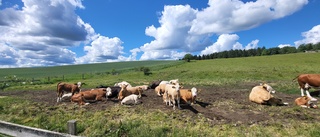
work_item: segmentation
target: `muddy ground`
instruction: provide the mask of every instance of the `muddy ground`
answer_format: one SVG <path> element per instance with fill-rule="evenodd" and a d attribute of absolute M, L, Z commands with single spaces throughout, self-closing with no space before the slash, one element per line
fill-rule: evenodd
<path fill-rule="evenodd" d="M 198 94 L 197 103 L 191 106 L 187 104 L 181 104 L 182 110 L 174 110 L 177 111 L 183 111 L 184 116 L 197 117 L 198 115 L 202 115 L 213 124 L 243 124 L 247 125 L 258 124 L 270 124 L 270 122 L 286 122 L 289 118 L 291 119 L 305 121 L 320 120 L 318 114 L 320 109 L 301 108 L 293 104 L 294 100 L 301 94 L 298 88 L 296 94 L 285 94 L 279 91 L 274 96 L 281 98 L 284 102 L 288 102 L 289 106 L 266 106 L 253 103 L 248 100 L 248 96 L 251 90 L 256 84 L 248 84 L 246 85 L 242 85 L 235 87 L 196 87 L 201 90 Z M 56 103 L 56 93 L 54 89 L 50 91 L 15 91 L 7 92 L 0 91 L 0 96 L 19 96 L 28 100 L 45 104 L 49 106 L 71 104 L 71 102 Z M 153 110 L 172 111 L 172 107 L 167 106 L 163 103 L 162 98 L 157 96 L 153 89 L 149 89 L 143 93 L 142 99 L 143 103 L 141 105 L 147 109 Z M 85 106 L 86 109 L 99 110 L 103 110 L 110 106 L 115 105 L 120 103 L 116 99 L 112 99 L 104 102 L 99 102 Z M 186 86 L 186 88 L 192 88 L 187 86 Z M 133 108 L 137 106 L 132 106 Z"/>

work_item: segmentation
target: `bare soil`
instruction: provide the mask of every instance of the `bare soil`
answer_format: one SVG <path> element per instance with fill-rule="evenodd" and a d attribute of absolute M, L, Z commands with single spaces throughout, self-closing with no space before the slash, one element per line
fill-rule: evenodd
<path fill-rule="evenodd" d="M 268 125 L 271 121 L 286 122 L 289 118 L 294 120 L 307 121 L 320 120 L 318 114 L 319 109 L 305 108 L 298 107 L 293 104 L 295 99 L 299 96 L 300 92 L 297 88 L 297 94 L 286 94 L 278 91 L 274 96 L 281 98 L 284 102 L 288 102 L 289 106 L 269 106 L 256 104 L 248 100 L 249 93 L 256 84 L 249 84 L 245 85 L 241 85 L 236 87 L 229 86 L 225 87 L 206 86 L 198 87 L 197 88 L 202 90 L 198 94 L 197 103 L 192 105 L 185 104 L 181 104 L 182 110 L 173 110 L 172 107 L 166 106 L 163 102 L 161 97 L 157 96 L 153 89 L 150 89 L 144 92 L 142 98 L 142 105 L 145 109 L 156 110 L 161 110 L 165 112 L 172 111 L 182 111 L 183 117 L 196 117 L 199 115 L 203 116 L 214 125 L 219 124 L 232 124 L 236 125 L 241 124 L 249 125 L 256 124 L 264 124 Z M 61 105 L 69 102 L 56 103 L 56 92 L 53 90 L 49 91 L 9 91 L 4 92 L 0 91 L 0 96 L 18 96 L 34 102 L 43 103 L 48 106 L 52 106 Z M 87 105 L 85 109 L 96 110 L 103 110 L 107 107 L 112 105 L 119 104 L 116 98 L 102 102 L 99 102 Z M 190 86 L 185 88 L 191 88 Z M 138 106 L 132 106 L 133 108 Z M 290 111 L 286 110 L 290 109 Z"/>

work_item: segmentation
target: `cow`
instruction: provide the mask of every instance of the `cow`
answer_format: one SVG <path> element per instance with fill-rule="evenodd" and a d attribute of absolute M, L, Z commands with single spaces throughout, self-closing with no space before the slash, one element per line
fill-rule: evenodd
<path fill-rule="evenodd" d="M 144 91 L 148 90 L 149 89 L 151 88 L 147 85 L 138 85 L 140 86 L 136 86 L 134 87 L 139 87 Z"/>
<path fill-rule="evenodd" d="M 75 93 L 79 93 L 81 91 L 81 87 L 83 83 L 79 82 L 74 84 L 71 84 L 60 82 L 57 85 L 57 102 L 60 102 L 65 91 L 66 92 L 70 92 L 72 93 L 72 97 Z"/>
<path fill-rule="evenodd" d="M 258 86 L 253 87 L 250 94 L 249 95 L 249 100 L 258 104 L 267 105 L 277 105 L 279 106 L 286 105 L 289 103 L 286 103 L 282 102 L 282 100 L 273 96 L 271 93 L 275 93 L 276 91 L 269 85 L 265 83 Z"/>
<path fill-rule="evenodd" d="M 89 103 L 87 102 L 89 102 L 104 101 L 106 98 L 106 89 L 101 88 L 99 89 L 94 89 L 81 92 L 77 94 L 74 94 L 71 98 L 71 102 L 74 102 L 79 104 L 80 105 L 84 105 Z"/>
<path fill-rule="evenodd" d="M 160 84 L 162 80 L 155 80 L 157 81 L 152 81 L 149 85 L 150 90 L 151 89 L 154 89 Z"/>
<path fill-rule="evenodd" d="M 121 105 L 135 105 L 141 103 L 141 100 L 140 100 L 138 95 L 134 94 L 130 94 L 132 95 L 126 96 L 123 100 L 122 98 Z"/>
<path fill-rule="evenodd" d="M 115 83 L 114 87 L 115 86 L 117 86 L 121 87 L 123 85 L 127 85 L 127 87 L 132 87 L 131 84 L 125 81 L 121 81 L 123 82 Z"/>
<path fill-rule="evenodd" d="M 171 84 L 166 84 L 165 90 L 166 98 L 169 103 L 169 106 L 173 106 L 173 110 L 175 110 L 175 106 L 177 103 L 178 109 L 181 109 L 180 104 L 180 85 L 178 84 L 175 85 Z M 167 102 L 166 103 L 167 105 Z"/>
<path fill-rule="evenodd" d="M 299 87 L 301 91 L 301 96 L 304 96 L 304 92 L 306 92 L 307 96 L 311 98 L 311 101 L 315 101 L 318 99 L 313 98 L 310 94 L 308 90 L 312 87 L 315 88 L 319 88 L 320 86 L 320 74 L 301 74 L 299 75 L 293 79 L 293 82 L 296 78 L 297 79 L 299 86 Z"/>
<path fill-rule="evenodd" d="M 179 84 L 179 80 L 177 79 L 172 79 L 174 80 L 166 81 L 162 81 L 158 84 L 160 85 L 161 84 L 173 84 L 174 85 Z"/>
<path fill-rule="evenodd" d="M 118 96 L 118 100 L 122 100 L 123 98 L 132 94 L 134 94 L 138 95 L 139 98 L 141 98 L 142 94 L 143 91 L 141 87 L 128 87 L 128 85 L 123 85 L 122 84 L 121 89 Z"/>
<path fill-rule="evenodd" d="M 317 105 L 314 104 L 314 102 L 312 102 L 310 97 L 306 96 L 301 96 L 303 97 L 299 97 L 295 99 L 295 104 L 302 107 L 307 108 L 318 108 Z"/>
<path fill-rule="evenodd" d="M 158 96 L 162 96 L 164 94 L 165 90 L 165 88 L 167 84 L 162 84 L 158 85 L 155 89 L 155 91 Z"/>
<path fill-rule="evenodd" d="M 118 97 L 119 92 L 121 91 L 121 87 L 117 86 L 110 86 L 112 87 L 107 87 L 107 89 L 110 88 L 110 90 L 107 90 L 107 91 L 106 95 L 107 93 L 107 98 L 113 98 Z"/>
<path fill-rule="evenodd" d="M 191 102 L 191 105 L 196 103 L 197 91 L 198 90 L 194 87 L 190 89 L 180 89 L 180 98 L 182 102 L 190 104 Z"/>

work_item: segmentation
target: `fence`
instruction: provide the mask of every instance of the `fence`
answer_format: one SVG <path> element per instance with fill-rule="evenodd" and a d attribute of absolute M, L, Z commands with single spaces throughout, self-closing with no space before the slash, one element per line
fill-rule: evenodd
<path fill-rule="evenodd" d="M 3 121 L 0 121 L 0 133 L 11 136 L 19 137 L 78 137 L 76 136 L 75 136 L 76 126 L 76 121 L 74 120 L 70 120 L 67 125 L 69 134 L 56 132 L 51 131 L 37 128 L 29 127 L 12 123 L 7 122 Z M 73 134 L 75 135 L 72 135 Z"/>

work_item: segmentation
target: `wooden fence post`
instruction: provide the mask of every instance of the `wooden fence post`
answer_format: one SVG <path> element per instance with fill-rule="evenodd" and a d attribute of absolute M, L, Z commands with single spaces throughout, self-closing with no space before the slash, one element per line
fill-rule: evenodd
<path fill-rule="evenodd" d="M 68 123 L 68 133 L 72 135 L 76 135 L 76 122 L 78 121 L 74 120 L 69 120 Z"/>

